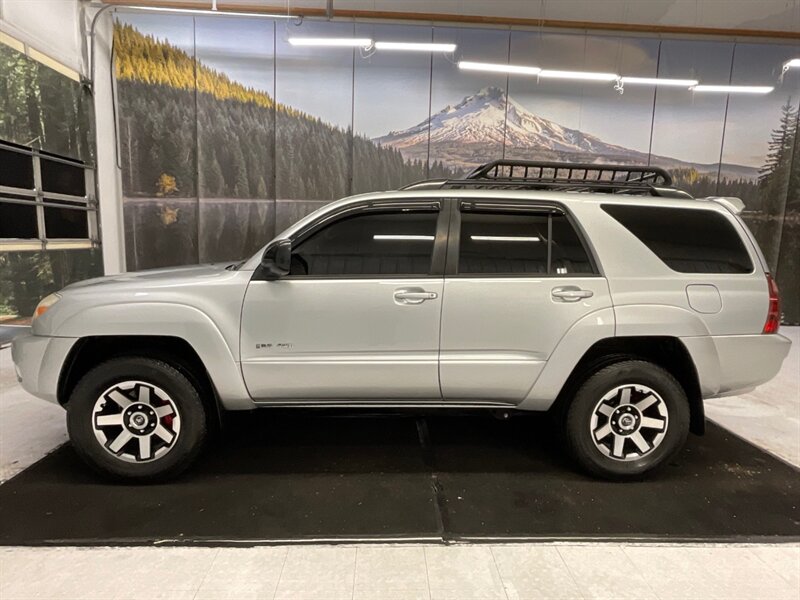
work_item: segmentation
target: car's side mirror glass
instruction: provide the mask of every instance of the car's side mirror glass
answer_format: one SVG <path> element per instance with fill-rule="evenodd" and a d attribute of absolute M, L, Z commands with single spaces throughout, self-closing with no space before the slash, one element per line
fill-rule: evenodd
<path fill-rule="evenodd" d="M 261 266 L 267 279 L 277 279 L 290 273 L 291 255 L 291 241 L 287 239 L 281 239 L 268 246 L 265 251 L 262 258 Z"/>

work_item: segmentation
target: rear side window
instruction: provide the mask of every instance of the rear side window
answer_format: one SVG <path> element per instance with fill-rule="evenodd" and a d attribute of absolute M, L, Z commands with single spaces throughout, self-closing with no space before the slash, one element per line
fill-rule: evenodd
<path fill-rule="evenodd" d="M 684 273 L 752 273 L 753 265 L 740 237 L 730 222 L 722 215 L 711 210 L 617 205 L 602 205 L 603 210 L 623 225 L 673 270 Z"/>
<path fill-rule="evenodd" d="M 459 244 L 458 273 L 464 275 L 526 275 L 593 274 L 593 270 L 586 252 L 572 226 L 564 215 L 541 212 L 503 212 L 462 210 Z"/>

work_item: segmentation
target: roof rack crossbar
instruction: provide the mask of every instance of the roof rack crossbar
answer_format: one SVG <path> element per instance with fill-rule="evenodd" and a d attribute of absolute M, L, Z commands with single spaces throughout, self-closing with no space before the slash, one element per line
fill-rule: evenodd
<path fill-rule="evenodd" d="M 659 197 L 692 198 L 689 194 L 673 187 L 673 178 L 664 168 L 647 165 L 634 165 L 558 162 L 506 159 L 500 159 L 478 166 L 462 179 L 448 179 L 414 183 L 402 189 L 455 189 L 460 188 L 483 189 L 532 189 L 570 191 L 596 191 L 618 194 L 648 194 Z"/>

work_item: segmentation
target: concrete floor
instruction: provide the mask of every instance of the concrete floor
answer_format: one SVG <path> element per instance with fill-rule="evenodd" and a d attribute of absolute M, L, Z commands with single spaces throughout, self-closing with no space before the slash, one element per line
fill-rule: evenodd
<path fill-rule="evenodd" d="M 760 545 L 688 544 L 553 544 L 464 545 L 408 545 L 286 546 L 251 548 L 0 548 L 0 600 L 31 598 L 75 599 L 96 598 L 246 599 L 251 598 L 393 598 L 397 599 L 472 598 L 759 598 L 800 600 L 800 544 Z M 800 467 L 800 328 L 782 328 L 782 333 L 793 339 L 792 352 L 775 380 L 743 396 L 707 401 L 707 416 L 786 461 Z M 62 409 L 30 397 L 16 383 L 8 349 L 0 350 L 0 482 L 10 478 L 67 440 Z"/>

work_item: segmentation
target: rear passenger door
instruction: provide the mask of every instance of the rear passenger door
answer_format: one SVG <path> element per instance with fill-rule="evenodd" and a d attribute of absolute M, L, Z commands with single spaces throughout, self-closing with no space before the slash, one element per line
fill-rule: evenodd
<path fill-rule="evenodd" d="M 528 202 L 472 201 L 458 200 L 453 203 L 445 275 L 441 331 L 440 376 L 443 397 L 450 401 L 493 401 L 517 403 L 524 399 L 558 342 L 576 321 L 593 312 L 611 306 L 607 282 L 599 273 L 570 216 L 560 206 L 532 204 Z"/>

